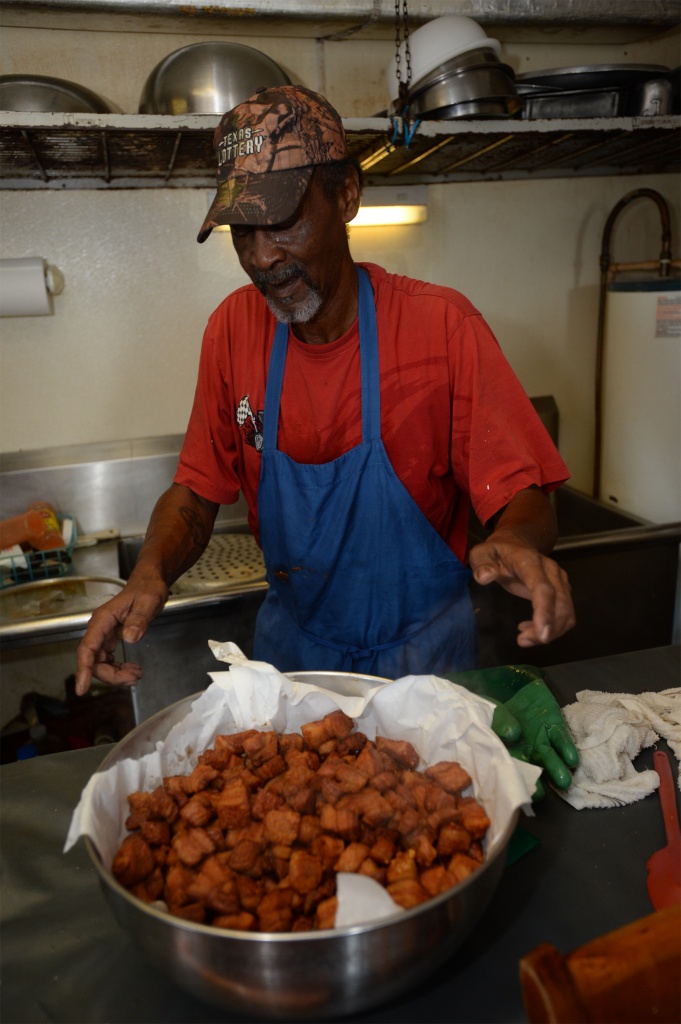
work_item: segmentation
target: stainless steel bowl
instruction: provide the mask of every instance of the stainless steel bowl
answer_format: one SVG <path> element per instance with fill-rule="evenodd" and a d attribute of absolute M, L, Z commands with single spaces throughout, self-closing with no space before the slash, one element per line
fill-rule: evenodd
<path fill-rule="evenodd" d="M 76 83 L 58 78 L 34 75 L 11 74 L 0 76 L 0 109 L 16 111 L 95 113 L 104 113 L 119 112 L 116 106 L 90 90 Z"/>
<path fill-rule="evenodd" d="M 410 82 L 409 94 L 416 94 L 421 92 L 429 86 L 440 81 L 445 77 L 469 67 L 489 66 L 497 68 L 504 68 L 506 75 L 511 70 L 500 63 L 497 54 L 493 49 L 484 48 L 468 51 L 448 59 L 434 68 L 420 79 Z"/>
<path fill-rule="evenodd" d="M 222 41 L 213 41 L 188 45 L 167 55 L 151 72 L 142 91 L 138 112 L 174 115 L 203 113 L 222 114 L 254 94 L 259 88 L 290 84 L 290 78 L 274 61 L 256 49 L 240 44 Z"/>
<path fill-rule="evenodd" d="M 522 110 L 524 99 L 518 95 L 512 69 L 500 63 L 491 62 L 459 67 L 445 68 L 435 77 L 429 76 L 428 81 L 412 90 L 409 96 L 409 109 L 411 116 L 426 119 L 450 119 L 472 117 L 513 117 Z"/>
<path fill-rule="evenodd" d="M 84 840 L 106 897 L 118 919 L 150 961 L 199 998 L 233 1011 L 267 1019 L 303 1021 L 345 1016 L 392 999 L 430 974 L 455 953 L 489 904 L 504 869 L 506 849 L 518 819 L 517 811 L 508 823 L 493 854 L 473 875 L 449 892 L 381 923 L 308 933 L 245 933 L 192 923 L 173 917 L 143 902 L 124 889 L 103 866 L 92 841 Z M 137 758 L 151 751 L 188 712 L 196 694 L 154 715 L 125 737 L 106 757 L 99 770 L 105 770 L 126 757 Z M 376 683 L 375 679 L 342 673 L 298 673 L 290 677 L 346 693 L 359 693 L 362 682 Z"/>

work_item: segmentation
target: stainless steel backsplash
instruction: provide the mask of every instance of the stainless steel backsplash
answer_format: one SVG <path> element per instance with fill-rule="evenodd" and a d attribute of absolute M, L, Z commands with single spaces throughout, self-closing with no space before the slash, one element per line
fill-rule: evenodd
<path fill-rule="evenodd" d="M 107 443 L 98 443 L 4 454 L 0 456 L 0 520 L 22 513 L 33 501 L 44 500 L 50 502 L 58 512 L 69 512 L 75 516 L 80 534 L 117 527 L 123 536 L 134 536 L 145 532 L 152 509 L 158 497 L 172 483 L 183 435 L 168 436 Z M 222 508 L 219 514 L 219 523 L 244 523 L 246 519 L 246 504 L 240 499 L 236 505 Z"/>

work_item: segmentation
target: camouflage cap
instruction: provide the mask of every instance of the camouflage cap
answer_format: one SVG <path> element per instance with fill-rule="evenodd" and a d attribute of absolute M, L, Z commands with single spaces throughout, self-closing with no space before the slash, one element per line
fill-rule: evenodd
<path fill-rule="evenodd" d="M 301 86 L 280 86 L 262 90 L 224 115 L 215 131 L 214 142 L 218 165 L 218 190 L 198 236 L 198 241 L 203 242 L 214 227 L 221 224 L 272 225 L 286 221 L 300 204 L 315 166 L 345 159 L 347 155 L 346 139 L 340 116 L 322 96 Z"/>

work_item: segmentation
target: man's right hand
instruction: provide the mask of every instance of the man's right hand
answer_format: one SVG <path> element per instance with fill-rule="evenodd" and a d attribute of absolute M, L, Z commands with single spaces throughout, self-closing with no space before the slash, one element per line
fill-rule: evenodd
<path fill-rule="evenodd" d="M 143 545 L 130 578 L 121 592 L 94 612 L 86 632 L 77 649 L 76 693 L 81 696 L 87 692 L 93 676 L 105 683 L 131 685 L 137 683 L 142 674 L 140 666 L 132 662 L 116 662 L 114 655 L 119 642 L 136 643 L 142 639 L 154 617 L 162 610 L 169 596 L 169 588 L 203 553 L 210 538 L 219 505 L 197 495 L 187 487 L 173 483 L 158 500 L 153 511 Z"/>
<path fill-rule="evenodd" d="M 152 585 L 131 579 L 120 593 L 94 611 L 85 634 L 77 647 L 76 693 L 81 696 L 87 692 L 93 677 L 110 684 L 135 685 L 143 675 L 140 666 L 133 662 L 120 662 L 115 660 L 115 652 L 119 642 L 135 643 L 142 639 L 155 616 L 161 611 L 168 597 L 168 588 L 160 581 Z"/>

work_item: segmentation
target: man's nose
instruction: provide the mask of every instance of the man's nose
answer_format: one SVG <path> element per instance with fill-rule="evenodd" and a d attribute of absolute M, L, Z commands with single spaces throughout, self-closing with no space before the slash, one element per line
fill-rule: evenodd
<path fill-rule="evenodd" d="M 248 261 L 259 270 L 268 269 L 287 257 L 277 232 L 270 228 L 255 228 L 249 237 L 248 254 Z"/>

